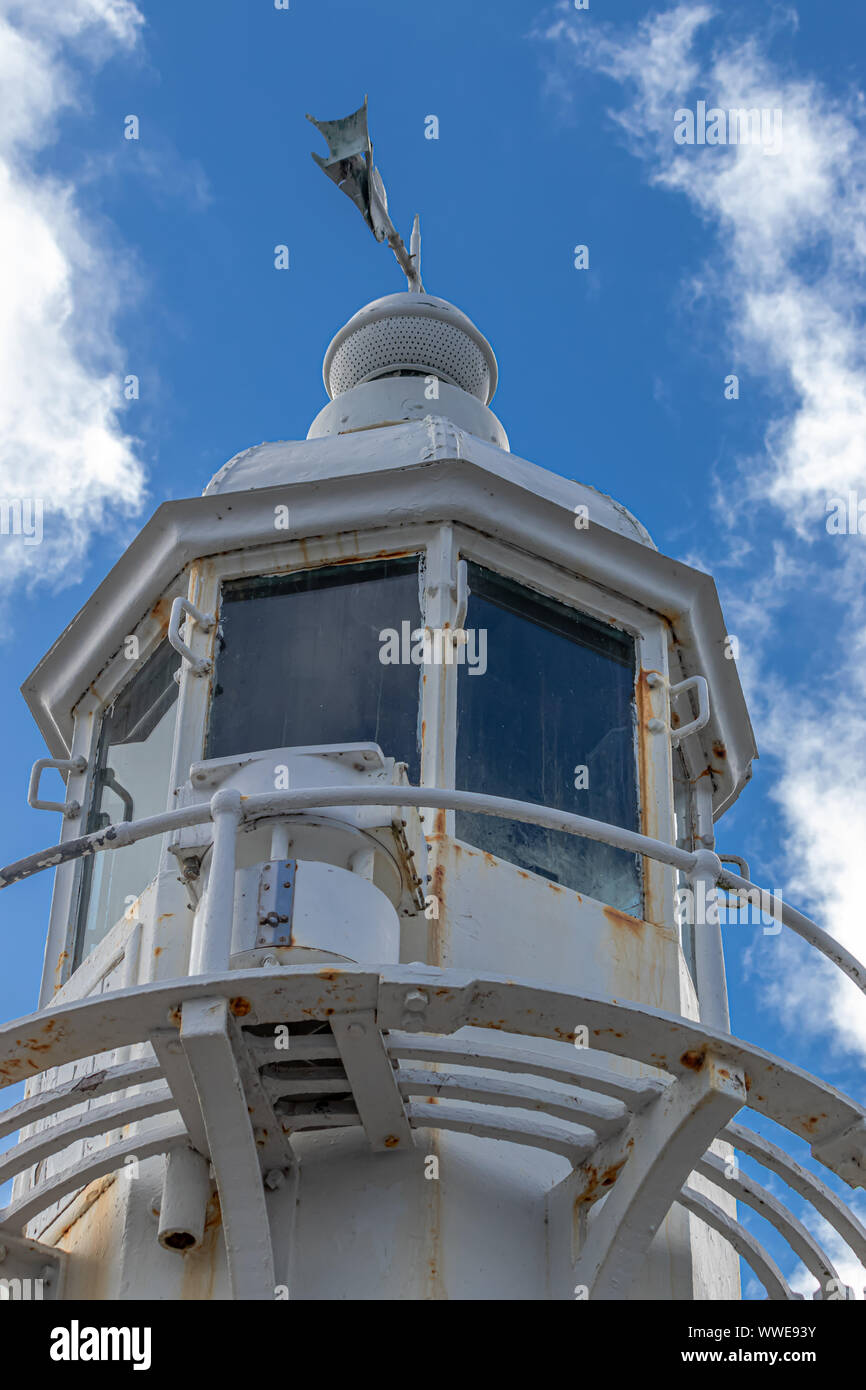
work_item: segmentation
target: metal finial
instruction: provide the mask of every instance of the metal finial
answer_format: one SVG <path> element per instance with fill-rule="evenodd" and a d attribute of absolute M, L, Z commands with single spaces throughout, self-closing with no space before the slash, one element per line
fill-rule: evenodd
<path fill-rule="evenodd" d="M 346 118 L 332 121 L 317 121 L 308 113 L 307 118 L 322 134 L 328 144 L 329 156 L 326 160 L 313 151 L 312 156 L 318 165 L 356 205 L 378 241 L 387 241 L 407 278 L 410 291 L 422 293 L 424 289 L 420 273 L 420 222 L 416 214 L 410 242 L 411 252 L 407 251 L 389 216 L 387 195 L 380 175 L 373 162 L 373 150 L 367 123 L 367 100 L 366 95 L 363 106 Z"/>

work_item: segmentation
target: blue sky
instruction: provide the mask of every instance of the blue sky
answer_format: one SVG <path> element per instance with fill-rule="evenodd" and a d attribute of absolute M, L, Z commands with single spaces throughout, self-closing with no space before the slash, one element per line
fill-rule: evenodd
<path fill-rule="evenodd" d="M 716 574 L 761 750 L 752 784 L 720 827 L 719 846 L 748 857 L 755 877 L 804 907 L 862 957 L 866 953 L 857 870 L 866 833 L 863 536 L 826 533 L 827 500 L 866 489 L 866 358 L 863 335 L 866 187 L 861 82 L 866 10 L 818 1 L 672 5 L 592 0 L 588 11 L 510 1 L 292 0 L 290 11 L 252 0 L 71 0 L 61 7 L 0 0 L 1 72 L 21 97 L 0 119 L 0 158 L 5 206 L 1 288 L 0 494 L 46 497 L 45 542 L 28 548 L 0 536 L 0 701 L 7 746 L 0 814 L 4 863 L 56 840 L 56 818 L 25 808 L 28 768 L 45 751 L 17 687 L 162 499 L 195 495 L 229 456 L 262 440 L 301 438 L 325 400 L 320 363 L 329 338 L 361 304 L 401 286 L 400 271 L 309 159 L 320 140 L 303 115 L 343 116 L 369 93 L 371 130 L 400 231 L 421 212 L 425 287 L 463 307 L 495 346 L 501 373 L 495 408 L 518 455 L 607 491 L 639 516 L 662 550 Z M 866 1033 L 861 1000 L 788 939 L 729 929 L 726 942 L 734 1030 L 862 1096 Z M 0 898 L 6 967 L 0 979 L 0 1013 L 23 1014 L 36 1000 L 50 883 L 41 878 Z M 783 110 L 782 150 L 676 146 L 672 112 L 699 101 Z M 127 372 L 140 377 L 140 400 L 123 403 L 118 387 Z M 291 270 L 273 269 L 275 244 L 290 246 Z M 574 245 L 589 246 L 589 270 L 574 270 Z M 126 115 L 139 116 L 140 140 L 122 138 Z M 428 114 L 439 116 L 439 140 L 423 138 Z M 725 377 L 739 376 L 739 399 L 725 399 Z"/>

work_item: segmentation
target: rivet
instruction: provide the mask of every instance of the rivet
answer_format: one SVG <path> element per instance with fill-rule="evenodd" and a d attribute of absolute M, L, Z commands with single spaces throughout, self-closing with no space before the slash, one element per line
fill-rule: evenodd
<path fill-rule="evenodd" d="M 425 1010 L 428 1004 L 428 1000 L 425 994 L 417 990 L 409 991 L 404 1000 L 404 1005 L 405 1009 L 413 1013 L 421 1012 Z"/>

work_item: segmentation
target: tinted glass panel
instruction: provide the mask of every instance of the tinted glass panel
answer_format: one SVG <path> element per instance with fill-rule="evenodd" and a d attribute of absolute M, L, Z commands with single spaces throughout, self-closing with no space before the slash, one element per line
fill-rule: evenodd
<path fill-rule="evenodd" d="M 219 757 L 271 748 L 371 741 L 378 743 L 386 755 L 408 763 L 411 781 L 418 782 L 420 667 L 410 661 L 382 664 L 383 632 L 420 627 L 418 562 L 416 557 L 357 565 L 326 567 L 297 574 L 236 581 L 223 585 L 220 632 L 207 757 Z"/>
<path fill-rule="evenodd" d="M 473 675 L 468 660 L 459 670 L 456 786 L 573 811 L 631 829 L 639 828 L 633 708 L 635 661 L 632 637 L 472 564 L 466 628 L 486 634 L 486 670 Z M 635 857 L 605 845 L 534 826 L 467 813 L 456 814 L 457 836 L 531 871 L 626 911 L 641 911 L 640 864 Z M 483 650 L 483 640 L 475 638 L 474 651 Z M 578 790 L 575 780 L 589 783 Z"/>
<path fill-rule="evenodd" d="M 166 810 L 178 687 L 172 676 L 179 664 L 178 656 L 165 641 L 124 688 L 102 720 L 87 832 L 95 831 L 110 824 L 140 819 Z M 155 836 L 122 849 L 101 853 L 84 861 L 81 906 L 75 964 L 88 955 L 126 911 L 126 898 L 137 896 L 157 874 L 162 839 Z"/>

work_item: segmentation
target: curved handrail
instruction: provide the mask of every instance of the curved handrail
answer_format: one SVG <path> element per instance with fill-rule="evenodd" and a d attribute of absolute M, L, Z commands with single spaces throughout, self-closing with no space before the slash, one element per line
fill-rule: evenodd
<path fill-rule="evenodd" d="M 596 841 L 664 863 L 688 876 L 709 867 L 719 887 L 758 894 L 771 915 L 833 962 L 860 990 L 866 993 L 866 967 L 849 951 L 813 921 L 766 890 L 727 869 L 707 850 L 690 852 L 651 837 L 595 819 L 523 801 L 480 793 L 426 786 L 380 786 L 376 785 L 289 790 L 242 797 L 241 821 L 248 825 L 262 819 L 286 817 L 325 806 L 373 806 L 431 808 L 466 811 L 522 821 Z M 201 824 L 212 819 L 211 801 L 131 822 L 117 824 L 39 852 L 0 869 L 0 889 L 47 869 L 81 857 L 129 845 L 145 838 Z"/>

